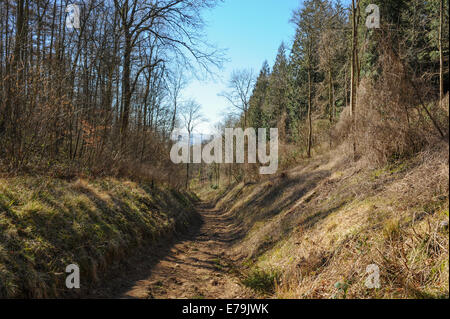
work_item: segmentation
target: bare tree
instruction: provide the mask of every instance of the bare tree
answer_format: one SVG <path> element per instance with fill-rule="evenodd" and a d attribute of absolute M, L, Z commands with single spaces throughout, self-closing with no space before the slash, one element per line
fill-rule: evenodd
<path fill-rule="evenodd" d="M 243 112 L 244 120 L 244 127 L 247 127 L 247 118 L 250 98 L 252 93 L 255 81 L 253 70 L 249 69 L 245 69 L 241 70 L 234 70 L 231 75 L 228 86 L 228 91 L 223 92 L 218 95 L 226 98 L 229 103 L 235 108 Z"/>
<path fill-rule="evenodd" d="M 182 71 L 178 67 L 175 71 L 167 76 L 166 84 L 168 89 L 168 91 L 173 109 L 173 114 L 171 124 L 170 132 L 174 131 L 176 124 L 176 120 L 181 91 L 186 87 L 187 83 Z"/>
<path fill-rule="evenodd" d="M 201 112 L 201 105 L 194 100 L 188 100 L 182 107 L 180 111 L 181 117 L 183 118 L 183 122 L 186 130 L 188 134 L 188 139 L 187 141 L 190 148 L 191 146 L 191 138 L 193 137 L 193 133 L 195 129 L 199 124 L 205 120 Z M 189 188 L 189 160 L 186 164 L 186 189 Z"/>
<path fill-rule="evenodd" d="M 188 65 L 191 56 L 201 66 L 206 69 L 212 64 L 220 64 L 219 51 L 214 49 L 204 43 L 201 31 L 204 25 L 199 9 L 213 7 L 218 0 L 114 0 L 115 9 L 119 12 L 121 24 L 120 30 L 123 37 L 122 88 L 122 108 L 121 131 L 122 139 L 126 138 L 129 120 L 132 95 L 136 87 L 137 79 L 146 68 L 153 68 L 166 59 L 158 59 L 139 65 L 136 71 L 135 81 L 131 81 L 132 63 L 132 56 L 133 52 L 140 42 L 150 37 L 156 39 L 156 44 L 170 49 L 172 56 L 181 59 Z"/>
<path fill-rule="evenodd" d="M 66 12 L 67 0 L 18 0 L 14 1 L 0 1 L 0 146 L 0 164 L 14 170 L 34 169 L 47 171 L 53 168 L 62 174 L 74 174 L 81 169 L 100 174 L 138 174 L 152 171 L 151 167 L 164 167 L 155 172 L 170 171 L 172 176 L 185 172 L 167 162 L 168 137 L 178 113 L 179 91 L 184 85 L 178 65 L 191 73 L 195 69 L 211 71 L 222 62 L 221 52 L 207 43 L 203 34 L 202 10 L 213 7 L 219 0 L 93 0 L 77 2 L 80 7 L 80 29 L 66 28 L 65 19 L 72 13 Z M 177 79 L 174 92 L 167 87 L 168 78 Z"/>

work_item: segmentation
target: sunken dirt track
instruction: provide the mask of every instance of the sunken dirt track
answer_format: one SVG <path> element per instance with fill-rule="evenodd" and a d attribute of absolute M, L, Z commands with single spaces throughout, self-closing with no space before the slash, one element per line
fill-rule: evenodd
<path fill-rule="evenodd" d="M 99 288 L 93 290 L 88 294 L 88 298 L 120 298 L 143 299 L 239 299 L 252 297 L 253 293 L 241 285 L 236 271 L 233 266 L 235 260 L 229 253 L 233 244 L 239 237 L 239 230 L 231 218 L 223 211 L 215 209 L 211 203 L 200 203 L 196 205 L 199 217 L 186 232 L 171 240 L 162 240 L 146 253 L 140 255 L 129 262 L 126 270 L 121 272 L 120 275 L 110 278 Z"/>

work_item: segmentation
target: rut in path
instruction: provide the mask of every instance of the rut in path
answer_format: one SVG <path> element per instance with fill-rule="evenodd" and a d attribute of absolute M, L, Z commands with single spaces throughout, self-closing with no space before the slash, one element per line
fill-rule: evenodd
<path fill-rule="evenodd" d="M 230 272 L 232 262 L 228 255 L 229 249 L 236 238 L 237 230 L 231 219 L 223 212 L 212 208 L 207 204 L 201 204 L 197 206 L 202 221 L 197 227 L 193 227 L 176 243 L 170 247 L 166 247 L 166 254 L 156 260 L 150 269 L 145 269 L 148 276 L 132 282 L 127 290 L 119 294 L 118 298 L 244 298 L 249 297 L 249 292 L 239 284 L 238 278 Z"/>

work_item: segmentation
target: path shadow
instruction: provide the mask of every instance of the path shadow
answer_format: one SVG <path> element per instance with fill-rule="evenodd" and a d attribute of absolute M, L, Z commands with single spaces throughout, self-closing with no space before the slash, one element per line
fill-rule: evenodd
<path fill-rule="evenodd" d="M 127 298 L 126 293 L 132 289 L 140 281 L 149 278 L 152 274 L 154 267 L 161 261 L 170 257 L 173 252 L 173 247 L 181 243 L 194 240 L 200 234 L 200 230 L 203 224 L 203 220 L 197 211 L 192 218 L 192 223 L 187 227 L 185 232 L 180 232 L 174 235 L 166 235 L 156 242 L 140 249 L 124 262 L 114 265 L 102 279 L 102 282 L 94 288 L 90 289 L 85 298 L 92 299 L 115 298 L 113 299 Z"/>

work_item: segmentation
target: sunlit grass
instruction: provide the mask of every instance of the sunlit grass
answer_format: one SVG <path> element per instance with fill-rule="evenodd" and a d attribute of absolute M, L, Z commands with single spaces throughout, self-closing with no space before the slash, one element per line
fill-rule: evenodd
<path fill-rule="evenodd" d="M 22 177 L 0 179 L 0 297 L 59 297 L 64 289 L 64 281 L 60 278 L 66 266 L 73 263 L 80 265 L 82 277 L 85 283 L 93 283 L 101 277 L 100 272 L 105 272 L 111 264 L 122 259 L 141 246 L 152 242 L 161 236 L 175 231 L 177 226 L 186 227 L 189 222 L 189 213 L 193 211 L 191 198 L 186 194 L 164 189 L 152 189 L 136 183 L 116 180 L 111 178 L 98 180 L 79 180 L 72 182 L 48 178 Z"/>

